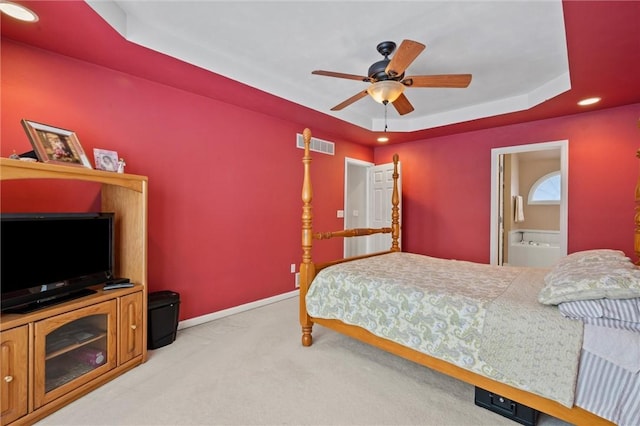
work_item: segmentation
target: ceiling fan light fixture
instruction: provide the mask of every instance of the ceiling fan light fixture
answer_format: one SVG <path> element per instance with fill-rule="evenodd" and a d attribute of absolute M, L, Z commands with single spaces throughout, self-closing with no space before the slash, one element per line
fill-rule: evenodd
<path fill-rule="evenodd" d="M 393 80 L 384 80 L 371 84 L 367 90 L 368 93 L 376 102 L 384 104 L 389 102 L 393 102 L 403 93 L 405 86 L 401 82 Z"/>

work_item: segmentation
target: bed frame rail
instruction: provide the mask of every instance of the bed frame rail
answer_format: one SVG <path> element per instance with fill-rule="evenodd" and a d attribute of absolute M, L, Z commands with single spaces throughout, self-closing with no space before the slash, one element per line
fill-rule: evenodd
<path fill-rule="evenodd" d="M 315 240 L 330 239 L 336 237 L 352 237 L 365 236 L 383 233 L 392 233 L 392 228 L 355 228 L 353 229 L 347 229 L 338 231 L 324 232 L 314 233 L 313 236 Z"/>

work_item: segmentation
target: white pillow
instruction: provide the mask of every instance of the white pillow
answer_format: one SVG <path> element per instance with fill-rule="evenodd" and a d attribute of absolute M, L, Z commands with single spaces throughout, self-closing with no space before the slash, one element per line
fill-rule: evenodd
<path fill-rule="evenodd" d="M 593 250 L 578 251 L 561 258 L 556 264 L 556 266 L 564 265 L 573 266 L 577 263 L 593 262 L 614 261 L 618 260 L 625 262 L 632 262 L 621 250 L 605 249 L 591 249 Z"/>
<path fill-rule="evenodd" d="M 569 255 L 557 262 L 555 266 L 545 275 L 545 285 L 537 296 L 540 303 L 557 305 L 558 303 L 571 301 L 607 298 L 614 299 L 622 299 L 640 297 L 640 271 L 622 251 L 603 249 L 576 253 Z"/>

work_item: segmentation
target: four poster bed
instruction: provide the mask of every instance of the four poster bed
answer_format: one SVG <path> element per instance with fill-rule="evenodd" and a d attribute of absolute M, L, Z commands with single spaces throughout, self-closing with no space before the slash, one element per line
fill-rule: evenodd
<path fill-rule="evenodd" d="M 442 259 L 402 252 L 398 243 L 400 234 L 397 155 L 394 156 L 394 187 L 392 199 L 392 224 L 390 228 L 344 230 L 320 233 L 313 230 L 310 144 L 311 132 L 306 128 L 303 133 L 305 146 L 303 162 L 302 262 L 300 268 L 300 318 L 303 346 L 312 345 L 312 324 L 319 324 L 526 406 L 574 424 L 637 424 L 640 414 L 640 271 L 622 252 L 614 250 L 592 250 L 570 254 L 550 269 L 498 266 Z M 313 240 L 368 235 L 390 232 L 392 243 L 389 251 L 319 264 L 312 261 Z M 636 224 L 636 250 L 640 250 L 640 226 Z"/>

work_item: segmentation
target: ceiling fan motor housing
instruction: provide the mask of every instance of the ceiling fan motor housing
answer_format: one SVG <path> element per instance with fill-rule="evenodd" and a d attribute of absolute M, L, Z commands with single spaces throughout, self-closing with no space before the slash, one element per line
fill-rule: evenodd
<path fill-rule="evenodd" d="M 389 59 L 383 59 L 383 60 L 376 62 L 369 67 L 368 74 L 372 82 L 388 80 L 394 80 L 399 81 L 403 78 L 404 74 L 398 75 L 391 77 L 385 72 L 386 68 L 390 61 Z"/>
<path fill-rule="evenodd" d="M 388 57 L 391 53 L 393 53 L 396 47 L 396 43 L 392 41 L 383 41 L 377 45 L 377 51 L 384 56 L 383 60 L 376 62 L 369 67 L 368 74 L 372 82 L 388 80 L 393 80 L 400 81 L 404 74 L 397 76 L 389 76 L 385 71 L 390 61 Z"/>

